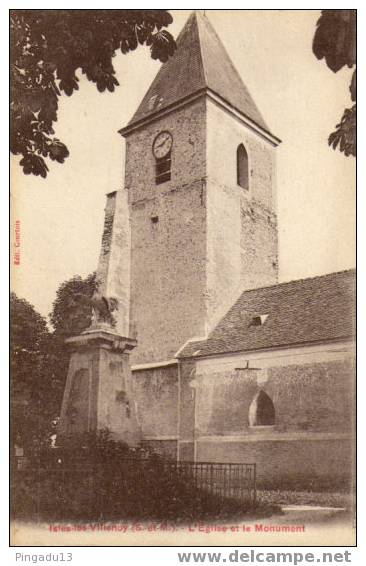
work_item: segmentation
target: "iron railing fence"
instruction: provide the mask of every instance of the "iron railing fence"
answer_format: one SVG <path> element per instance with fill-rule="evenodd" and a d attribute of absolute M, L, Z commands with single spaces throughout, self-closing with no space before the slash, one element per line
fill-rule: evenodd
<path fill-rule="evenodd" d="M 37 469 L 31 469 L 26 458 L 22 458 L 17 463 L 15 470 L 20 473 L 35 473 L 40 477 L 53 478 L 55 482 L 60 484 L 60 488 L 67 483 L 72 475 L 75 477 L 106 478 L 113 493 L 116 489 L 129 488 L 134 485 L 142 485 L 147 482 L 149 474 L 159 474 L 172 484 L 181 483 L 206 492 L 215 496 L 220 499 L 234 499 L 241 502 L 252 503 L 256 502 L 256 463 L 229 463 L 173 461 L 160 458 L 135 458 L 127 457 L 119 460 L 112 465 L 105 466 L 102 461 L 92 464 L 82 459 L 70 461 L 54 458 L 46 462 L 42 462 Z M 94 482 L 91 478 L 88 483 Z"/>
<path fill-rule="evenodd" d="M 179 477 L 181 480 L 193 483 L 196 488 L 206 491 L 222 499 L 233 499 L 243 502 L 256 502 L 256 463 L 224 463 L 202 462 L 173 462 L 168 460 L 163 462 L 164 469 Z"/>

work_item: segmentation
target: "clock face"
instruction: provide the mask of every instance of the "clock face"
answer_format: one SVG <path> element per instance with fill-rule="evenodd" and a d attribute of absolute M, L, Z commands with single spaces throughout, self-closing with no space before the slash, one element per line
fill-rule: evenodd
<path fill-rule="evenodd" d="M 158 134 L 153 143 L 153 153 L 156 158 L 160 159 L 166 156 L 171 150 L 172 145 L 173 141 L 172 135 L 167 131 L 163 131 Z"/>

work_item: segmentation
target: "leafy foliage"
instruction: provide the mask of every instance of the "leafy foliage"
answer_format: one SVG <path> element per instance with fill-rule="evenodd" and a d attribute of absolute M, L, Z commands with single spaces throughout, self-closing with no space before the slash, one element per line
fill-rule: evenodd
<path fill-rule="evenodd" d="M 356 104 L 349 109 L 345 109 L 345 110 L 340 123 L 336 125 L 336 130 L 329 135 L 328 142 L 335 150 L 339 144 L 339 149 L 347 156 L 351 155 L 356 156 Z"/>
<path fill-rule="evenodd" d="M 73 335 L 78 335 L 91 325 L 92 307 L 91 299 L 97 288 L 96 274 L 92 273 L 84 279 L 79 276 L 74 277 L 61 284 L 57 291 L 56 296 L 50 316 L 50 321 L 54 329 L 55 334 L 64 340 Z"/>
<path fill-rule="evenodd" d="M 11 326 L 10 330 L 11 346 L 11 391 L 12 407 L 11 414 L 12 434 L 14 438 L 20 437 L 23 445 L 33 451 L 35 442 L 46 442 L 55 431 L 52 424 L 59 416 L 66 379 L 70 355 L 64 339 L 81 332 L 90 325 L 92 307 L 91 298 L 97 286 L 94 273 L 84 278 L 74 277 L 59 286 L 50 319 L 54 328 L 53 332 L 48 330 L 45 319 L 25 300 L 19 298 L 12 292 L 11 297 Z"/>
<path fill-rule="evenodd" d="M 334 72 L 339 71 L 342 67 L 346 65 L 351 68 L 356 62 L 356 10 L 322 10 L 322 14 L 317 23 L 317 27 L 313 42 L 313 49 L 314 53 L 318 59 L 325 58 L 328 67 Z"/>
<path fill-rule="evenodd" d="M 50 402 L 53 409 L 54 418 L 59 415 L 67 374 L 70 357 L 70 353 L 65 342 L 67 338 L 79 334 L 88 328 L 91 322 L 92 310 L 91 298 L 97 287 L 95 272 L 83 279 L 78 275 L 66 281 L 59 286 L 53 306 L 52 311 L 49 316 L 54 331 L 50 334 L 49 346 L 45 362 L 48 370 L 49 380 L 52 385 L 52 390 L 53 394 Z"/>
<path fill-rule="evenodd" d="M 38 435 L 44 424 L 41 413 L 39 409 L 48 387 L 44 365 L 44 360 L 49 339 L 49 332 L 44 318 L 35 311 L 34 307 L 25 300 L 17 297 L 16 293 L 11 293 L 10 302 L 10 374 L 11 406 L 11 430 L 14 437 L 20 436 L 23 442 L 31 442 L 34 436 Z"/>
<path fill-rule="evenodd" d="M 94 83 L 100 92 L 108 91 L 113 92 L 118 85 L 112 60 L 118 50 L 125 54 L 136 49 L 140 44 L 150 47 L 151 58 L 164 62 L 173 54 L 176 47 L 173 37 L 164 28 L 173 21 L 167 10 L 51 10 L 11 10 L 11 150 L 14 155 L 23 155 L 20 163 L 25 174 L 39 175 L 45 179 L 48 170 L 45 157 L 62 164 L 69 154 L 68 148 L 54 134 L 53 124 L 57 121 L 58 99 L 63 92 L 70 97 L 78 87 L 77 71 L 81 70 L 88 80 Z"/>
<path fill-rule="evenodd" d="M 318 59 L 325 59 L 327 65 L 333 72 L 337 72 L 345 66 L 352 68 L 356 63 L 356 10 L 322 10 L 322 14 L 317 23 L 317 28 L 314 36 L 313 45 L 313 52 Z M 356 103 L 349 109 L 345 109 L 344 113 L 341 120 L 336 126 L 336 130 L 329 135 L 328 142 L 335 150 L 339 145 L 339 150 L 347 156 L 351 155 L 356 156 Z M 351 98 L 352 102 L 356 102 L 356 69 L 352 76 L 350 87 Z"/>

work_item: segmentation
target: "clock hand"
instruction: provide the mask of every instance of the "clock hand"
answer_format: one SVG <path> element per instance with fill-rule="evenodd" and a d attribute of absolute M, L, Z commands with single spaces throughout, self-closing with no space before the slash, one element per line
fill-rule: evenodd
<path fill-rule="evenodd" d="M 155 146 L 157 148 L 158 148 L 165 144 L 167 140 L 163 140 L 163 141 Z"/>

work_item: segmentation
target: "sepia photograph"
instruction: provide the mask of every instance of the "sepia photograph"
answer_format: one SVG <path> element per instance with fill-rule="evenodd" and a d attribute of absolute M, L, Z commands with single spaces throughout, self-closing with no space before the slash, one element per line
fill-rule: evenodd
<path fill-rule="evenodd" d="M 356 286 L 356 9 L 304 10 L 10 9 L 10 277 L 10 545 L 16 546 L 356 546 L 356 359 L 355 352 Z"/>

